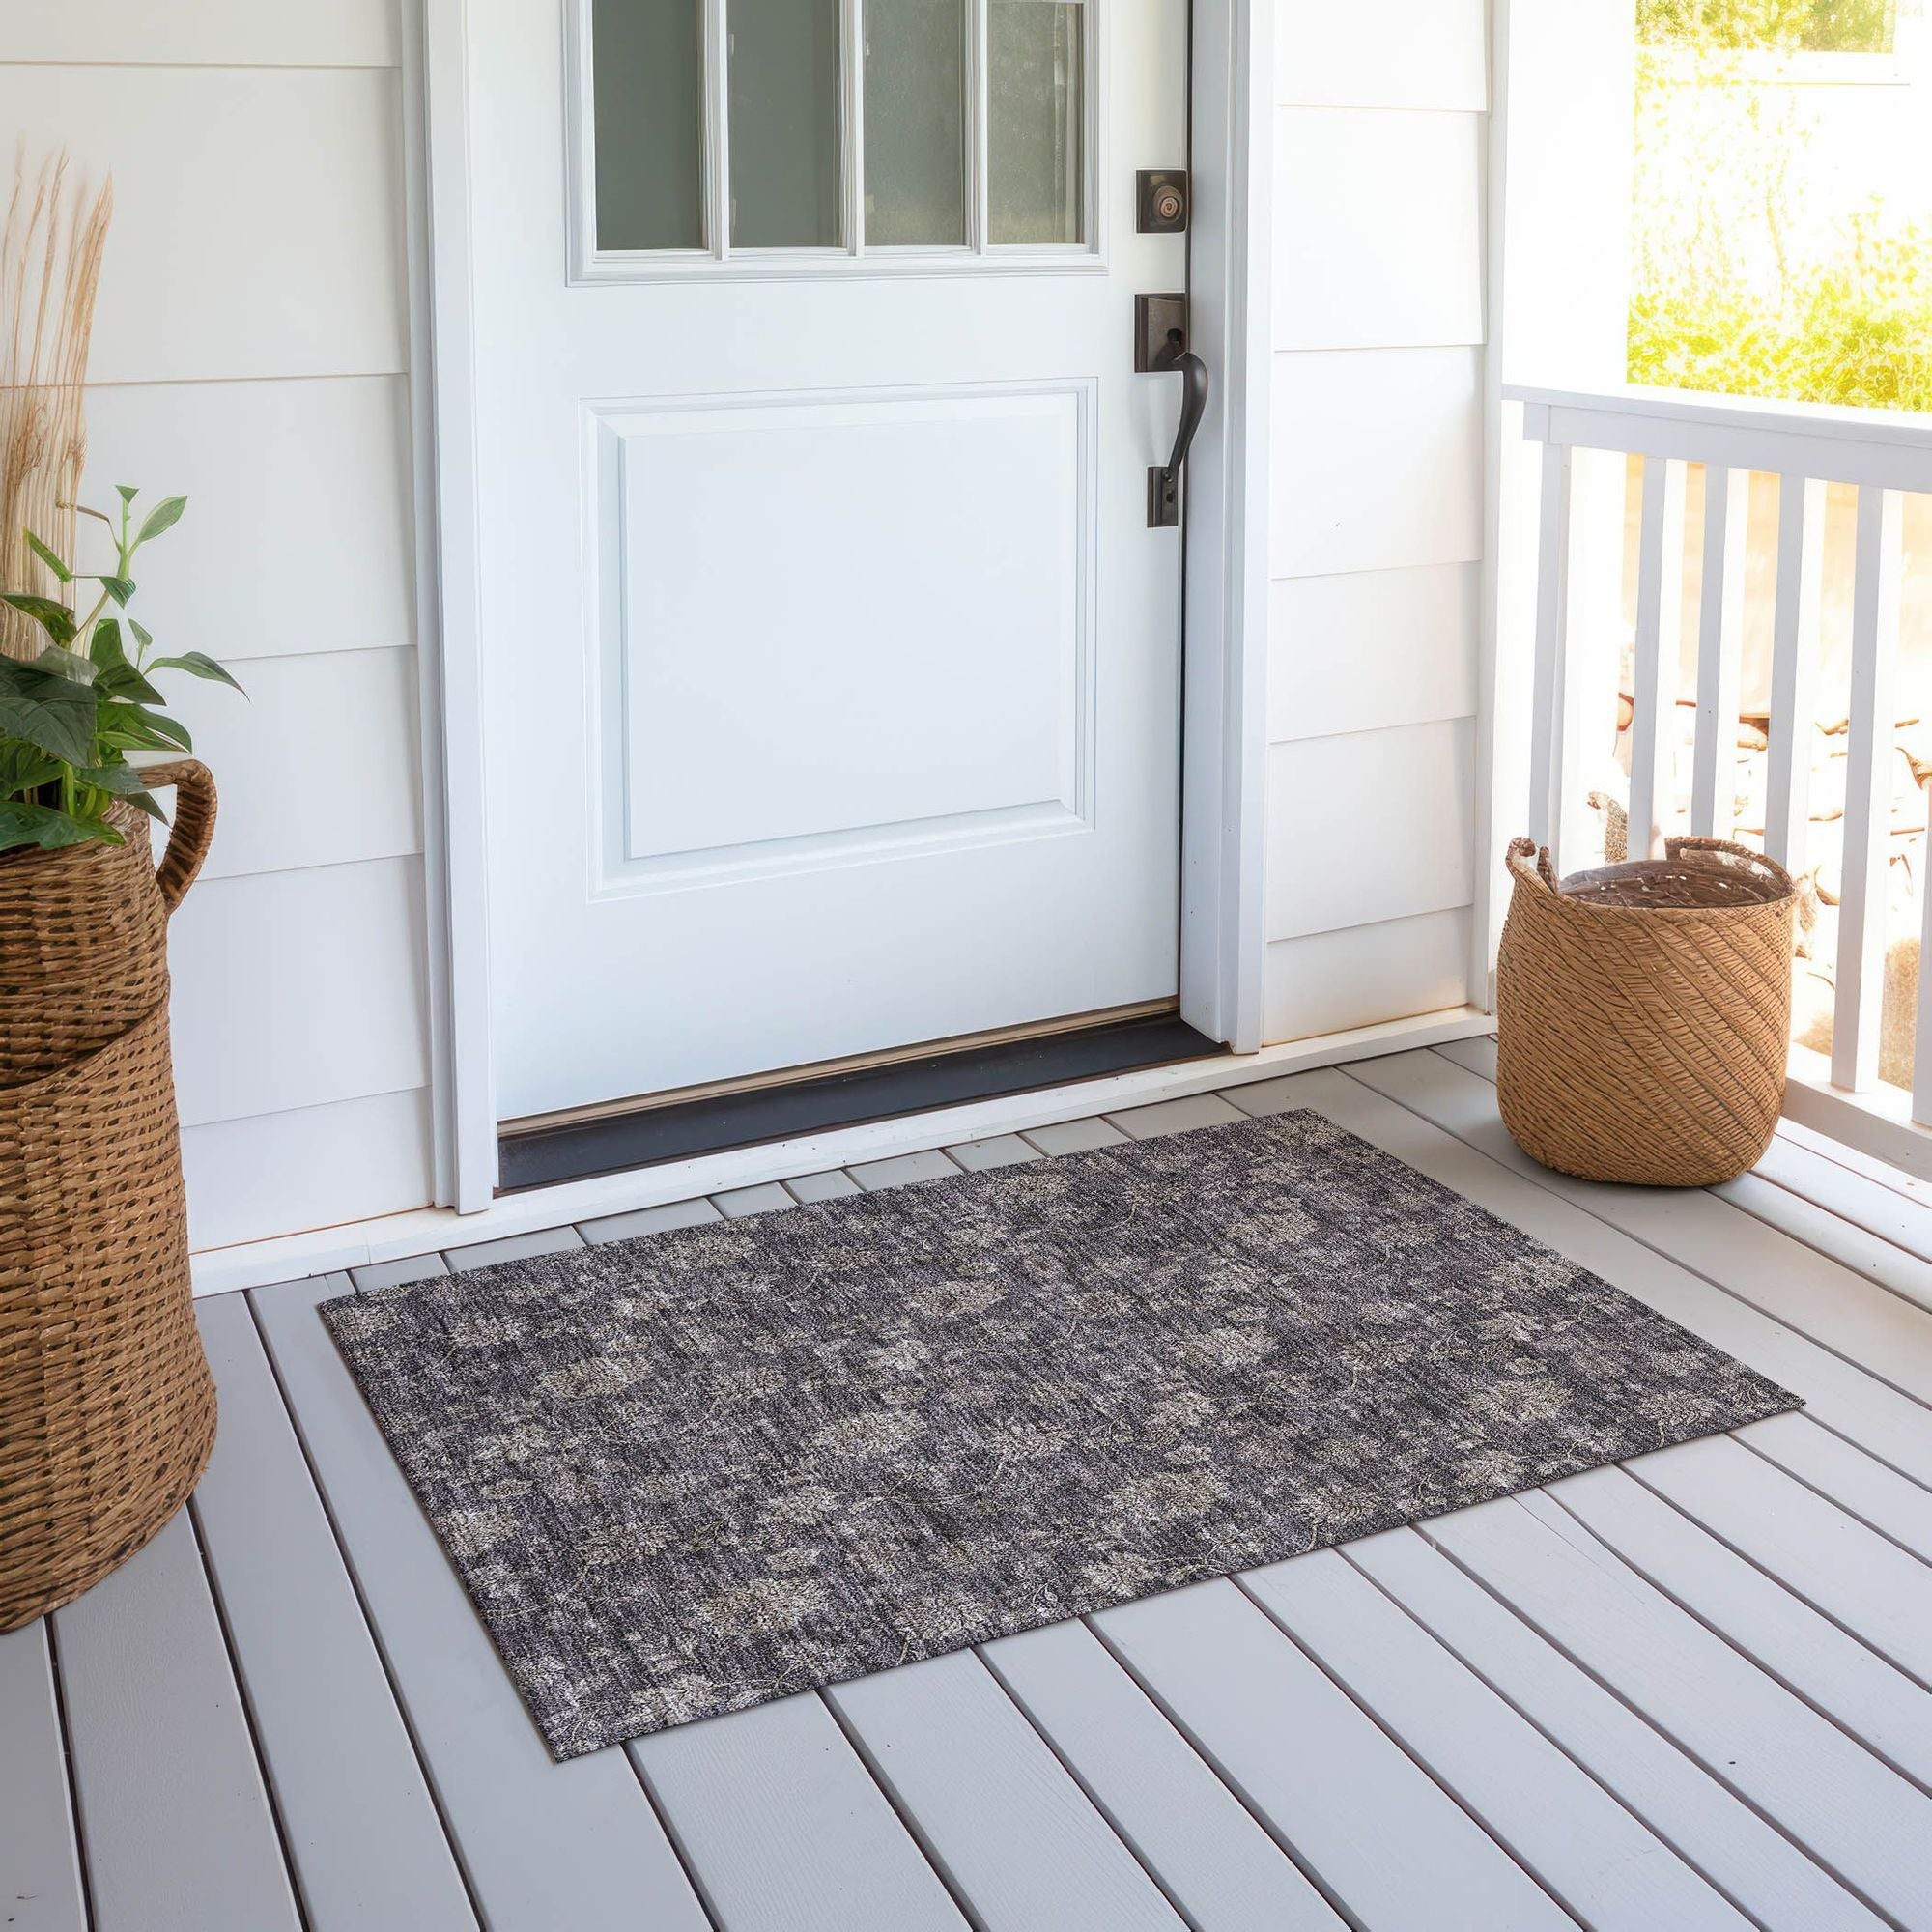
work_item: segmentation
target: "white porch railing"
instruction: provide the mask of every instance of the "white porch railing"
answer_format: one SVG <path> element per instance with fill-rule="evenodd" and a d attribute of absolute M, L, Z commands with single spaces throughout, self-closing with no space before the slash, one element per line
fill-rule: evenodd
<path fill-rule="evenodd" d="M 1856 490 L 1845 695 L 1832 694 L 1833 732 L 1844 732 L 1845 786 L 1829 1055 L 1795 1047 L 1787 1114 L 1921 1175 L 1932 1175 L 1932 891 L 1918 878 L 1921 923 L 1910 1087 L 1880 1079 L 1899 683 L 1904 496 L 1932 492 L 1932 418 L 1635 389 L 1598 394 L 1510 387 L 1527 440 L 1542 445 L 1535 593 L 1529 831 L 1567 869 L 1592 863 L 1589 748 L 1616 735 L 1594 707 L 1628 700 L 1628 852 L 1658 853 L 1669 832 L 1733 837 L 1750 503 L 1758 491 L 1776 495 L 1775 553 L 1754 558 L 1771 597 L 1762 845 L 1797 875 L 1817 862 L 1811 797 L 1826 562 L 1826 488 L 1836 483 Z M 1623 628 L 1624 470 L 1631 458 L 1641 463 L 1634 633 Z M 1690 725 L 1688 800 L 1673 781 L 1692 695 L 1679 689 L 1687 625 L 1694 626 L 1694 724 Z M 1702 530 L 1687 532 L 1687 468 L 1704 466 Z M 1686 548 L 1702 563 L 1695 607 L 1685 611 Z M 1932 718 L 1932 694 L 1915 700 Z"/>

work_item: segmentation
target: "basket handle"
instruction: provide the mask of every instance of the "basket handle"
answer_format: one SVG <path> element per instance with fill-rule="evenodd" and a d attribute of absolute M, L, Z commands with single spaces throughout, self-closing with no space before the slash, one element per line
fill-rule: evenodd
<path fill-rule="evenodd" d="M 1548 846 L 1539 848 L 1531 838 L 1520 837 L 1510 840 L 1505 859 L 1512 873 L 1523 882 L 1539 884 L 1552 894 L 1559 892 L 1559 884 Z"/>
<path fill-rule="evenodd" d="M 145 768 L 141 775 L 148 786 L 174 786 L 178 796 L 168 846 L 156 871 L 166 914 L 173 915 L 194 881 L 208 854 L 215 826 L 217 798 L 213 776 L 208 767 L 194 758 L 182 758 Z"/>

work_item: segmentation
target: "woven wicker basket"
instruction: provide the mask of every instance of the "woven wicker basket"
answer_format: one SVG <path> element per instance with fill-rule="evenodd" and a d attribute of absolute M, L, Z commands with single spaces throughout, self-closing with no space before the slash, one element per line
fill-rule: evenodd
<path fill-rule="evenodd" d="M 1508 849 L 1514 887 L 1498 965 L 1498 1101 L 1506 1127 L 1523 1150 L 1548 1167 L 1596 1180 L 1693 1187 L 1730 1179 L 1753 1166 L 1769 1145 L 1782 1103 L 1790 1026 L 1795 886 L 1784 869 L 1744 847 L 1708 838 L 1668 839 L 1665 859 L 1633 862 L 1556 880 L 1547 852 L 1520 838 Z"/>
<path fill-rule="evenodd" d="M 165 923 L 197 872 L 213 828 L 214 792 L 207 768 L 188 759 L 150 770 L 149 782 L 178 787 L 175 830 L 158 875 L 149 856 L 146 818 L 117 807 L 126 843 L 0 856 L 0 1631 L 11 1630 L 74 1598 L 132 1554 L 171 1519 L 199 1479 L 213 1440 L 215 1395 L 191 1311 L 183 1185 L 168 1036 Z"/>

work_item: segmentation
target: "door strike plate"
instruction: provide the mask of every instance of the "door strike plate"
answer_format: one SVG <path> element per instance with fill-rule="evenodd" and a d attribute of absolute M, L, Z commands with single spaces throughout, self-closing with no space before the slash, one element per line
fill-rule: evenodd
<path fill-rule="evenodd" d="M 1135 372 L 1150 373 L 1171 369 L 1179 355 L 1188 348 L 1188 297 L 1183 294 L 1136 295 L 1135 319 Z"/>
<path fill-rule="evenodd" d="M 1140 233 L 1185 233 L 1188 220 L 1188 176 L 1186 170 L 1142 170 L 1137 173 L 1137 228 Z"/>

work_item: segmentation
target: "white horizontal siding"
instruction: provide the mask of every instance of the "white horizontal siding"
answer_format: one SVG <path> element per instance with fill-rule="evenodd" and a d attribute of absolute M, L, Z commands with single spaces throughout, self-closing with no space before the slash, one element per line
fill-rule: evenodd
<path fill-rule="evenodd" d="M 87 502 L 111 505 L 114 483 L 129 482 L 152 498 L 180 492 L 189 498 L 185 520 L 140 556 L 141 605 L 157 635 L 230 659 L 411 644 L 413 640 L 408 396 L 404 377 L 381 375 L 290 381 L 99 385 L 89 393 Z"/>
<path fill-rule="evenodd" d="M 1483 499 L 1484 187 L 1488 96 L 1487 0 L 1396 0 L 1369 10 L 1279 0 L 1276 34 L 1269 693 L 1264 1037 L 1271 1041 L 1396 1018 L 1462 1002 L 1474 882 L 1474 748 Z"/>
<path fill-rule="evenodd" d="M 420 852 L 416 656 L 412 649 L 376 649 L 268 658 L 234 665 L 247 691 L 243 697 L 225 686 L 171 675 L 170 707 L 191 729 L 197 753 L 215 774 L 221 808 L 204 879 L 410 856 Z"/>
<path fill-rule="evenodd" d="M 1277 111 L 1275 175 L 1285 190 L 1274 205 L 1272 341 L 1279 351 L 1473 345 L 1484 337 L 1480 163 L 1484 117 L 1468 113 L 1284 108 Z"/>
<path fill-rule="evenodd" d="M 1461 720 L 1284 743 L 1269 752 L 1266 923 L 1271 940 L 1467 905 L 1473 897 L 1474 721 Z"/>
<path fill-rule="evenodd" d="M 264 65 L 302 67 L 394 66 L 400 58 L 397 0 L 330 0 L 319 5 L 265 4 L 265 0 L 194 0 L 192 5 L 156 4 L 156 0 L 61 0 L 51 7 L 37 0 L 5 0 L 0 6 L 0 48 L 9 62 L 46 64 Z"/>
<path fill-rule="evenodd" d="M 1471 347 L 1276 354 L 1274 371 L 1271 575 L 1282 577 L 1477 560 L 1481 551 L 1482 430 L 1479 352 Z"/>
<path fill-rule="evenodd" d="M 0 122 L 36 156 L 65 144 L 78 173 L 114 176 L 116 195 L 90 362 L 88 502 L 109 505 L 117 482 L 189 498 L 184 522 L 139 558 L 137 611 L 168 649 L 200 648 L 233 664 L 249 696 L 175 676 L 168 695 L 215 775 L 221 802 L 211 861 L 171 925 L 172 1020 L 193 1244 L 218 1246 L 424 1205 L 432 1193 L 401 118 L 400 11 L 393 0 L 340 0 L 309 9 L 213 0 L 178 7 L 98 0 L 34 8 L 0 0 Z"/>
<path fill-rule="evenodd" d="M 430 1162 L 430 1110 L 428 1091 L 420 1089 L 184 1128 L 183 1147 L 189 1206 L 189 1242 L 198 1251 L 335 1225 L 345 1218 L 345 1204 L 355 1219 L 412 1209 L 423 1204 L 423 1176 Z"/>
<path fill-rule="evenodd" d="M 197 1125 L 424 1086 L 427 1082 L 421 861 L 412 857 L 199 881 L 171 923 L 171 952 L 178 1103 L 184 1125 Z"/>
<path fill-rule="evenodd" d="M 89 378 L 98 383 L 391 373 L 407 368 L 399 80 L 395 70 L 139 66 L 0 66 L 0 124 L 35 154 L 65 143 L 92 177 L 114 173 L 116 200 L 96 321 Z M 273 476 L 256 479 L 272 494 Z"/>
<path fill-rule="evenodd" d="M 1464 907 L 1272 942 L 1268 947 L 1264 984 L 1264 1029 L 1269 1041 L 1288 1041 L 1376 1023 L 1390 1013 L 1407 1015 L 1437 1010 L 1463 1003 L 1471 911 Z"/>
<path fill-rule="evenodd" d="M 1441 108 L 1483 112 L 1489 103 L 1485 0 L 1381 0 L 1375 6 L 1334 4 L 1334 0 L 1275 0 L 1276 98 L 1285 104 Z"/>
<path fill-rule="evenodd" d="M 1269 736 L 1275 742 L 1464 717 L 1476 708 L 1479 603 L 1478 568 L 1471 563 L 1276 580 L 1270 590 Z"/>

